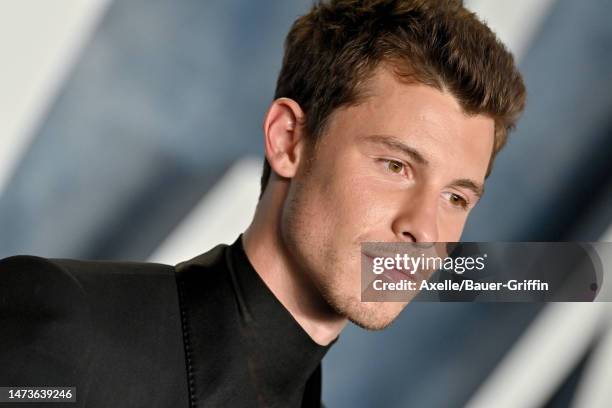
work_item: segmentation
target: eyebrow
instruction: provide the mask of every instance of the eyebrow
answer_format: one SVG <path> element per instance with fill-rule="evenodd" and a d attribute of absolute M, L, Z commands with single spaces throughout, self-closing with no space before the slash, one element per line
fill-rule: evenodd
<path fill-rule="evenodd" d="M 470 179 L 458 179 L 451 182 L 450 186 L 462 187 L 470 190 L 480 199 L 484 193 L 484 186 L 480 183 L 478 183 Z"/>
<path fill-rule="evenodd" d="M 401 152 L 405 154 L 421 165 L 425 166 L 429 165 L 428 160 L 417 150 L 407 145 L 395 137 L 386 135 L 368 135 L 361 137 L 365 140 L 370 142 L 384 145 L 393 150 Z M 480 200 L 484 193 L 484 185 L 475 181 L 470 179 L 463 178 L 461 179 L 457 179 L 451 182 L 449 186 L 460 187 L 471 190 Z"/>
<path fill-rule="evenodd" d="M 405 144 L 396 138 L 392 136 L 378 135 L 368 135 L 362 137 L 364 140 L 375 143 L 384 145 L 392 150 L 399 151 L 405 154 L 421 165 L 425 166 L 429 165 L 428 160 L 419 152 L 415 149 Z"/>

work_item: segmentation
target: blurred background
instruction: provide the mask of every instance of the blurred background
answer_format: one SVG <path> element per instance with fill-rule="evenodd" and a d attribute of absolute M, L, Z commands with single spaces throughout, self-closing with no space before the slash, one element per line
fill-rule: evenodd
<path fill-rule="evenodd" d="M 0 258 L 16 254 L 92 259 L 152 260 L 172 264 L 193 257 L 221 242 L 231 243 L 249 223 L 257 200 L 263 153 L 261 122 L 272 97 L 282 55 L 283 39 L 294 19 L 308 10 L 311 0 L 177 0 L 0 0 Z M 612 373 L 612 314 L 607 304 L 411 304 L 389 330 L 370 333 L 350 325 L 324 359 L 323 396 L 328 407 L 610 407 Z M 471 0 L 464 3 L 481 16 L 516 55 L 529 92 L 527 111 L 504 151 L 499 155 L 485 195 L 468 223 L 463 241 L 612 241 L 612 2 L 604 0 Z"/>

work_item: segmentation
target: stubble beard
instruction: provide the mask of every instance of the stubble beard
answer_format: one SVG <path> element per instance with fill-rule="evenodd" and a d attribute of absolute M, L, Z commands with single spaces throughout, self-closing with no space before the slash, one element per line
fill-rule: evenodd
<path fill-rule="evenodd" d="M 346 270 L 350 260 L 343 260 L 332 246 L 327 245 L 328 240 L 324 237 L 311 234 L 312 229 L 309 220 L 315 214 L 308 214 L 305 210 L 308 198 L 308 191 L 301 179 L 296 181 L 294 194 L 289 198 L 283 211 L 280 229 L 280 233 L 286 249 L 299 269 L 298 273 L 305 274 L 327 304 L 337 314 L 345 317 L 354 324 L 366 330 L 381 330 L 389 326 L 397 317 L 405 305 L 396 312 L 396 308 L 384 302 L 361 302 L 361 286 L 345 288 L 344 277 L 349 277 L 353 274 L 360 274 L 359 266 L 351 270 Z M 304 178 L 311 177 L 314 161 L 314 152 L 309 150 L 304 172 Z M 313 265 L 309 260 L 319 260 L 321 266 Z M 333 231 L 317 231 L 318 234 L 333 234 Z M 353 265 L 361 265 L 356 261 Z"/>
<path fill-rule="evenodd" d="M 337 251 L 325 245 L 326 240 L 319 237 L 309 236 L 305 222 L 299 221 L 301 217 L 296 213 L 290 213 L 286 219 L 287 223 L 283 239 L 289 253 L 299 267 L 299 272 L 306 275 L 321 297 L 334 312 L 346 318 L 356 325 L 367 330 L 381 330 L 389 326 L 397 317 L 405 305 L 400 307 L 396 302 L 392 305 L 387 302 L 361 302 L 361 285 L 346 285 L 350 280 L 351 275 L 361 273 L 358 266 L 349 270 L 347 268 L 349 264 L 360 265 L 356 262 L 351 263 L 347 260 L 343 261 Z M 312 260 L 318 260 L 319 265 L 313 265 Z M 303 252 L 302 248 L 308 250 Z"/>

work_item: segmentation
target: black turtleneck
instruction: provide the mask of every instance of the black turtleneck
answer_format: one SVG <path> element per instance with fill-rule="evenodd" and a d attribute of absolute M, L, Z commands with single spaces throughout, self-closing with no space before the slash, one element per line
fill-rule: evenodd
<path fill-rule="evenodd" d="M 322 346 L 314 342 L 270 290 L 250 263 L 244 251 L 241 236 L 231 245 L 220 245 L 206 253 L 176 266 L 177 279 L 183 314 L 182 318 L 184 331 L 190 399 L 193 407 L 319 407 L 321 396 L 321 360 L 329 348 L 337 339 L 328 346 Z"/>

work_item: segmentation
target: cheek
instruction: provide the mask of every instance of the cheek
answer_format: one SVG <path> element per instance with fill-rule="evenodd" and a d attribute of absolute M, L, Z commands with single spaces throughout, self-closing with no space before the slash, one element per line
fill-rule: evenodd
<path fill-rule="evenodd" d="M 370 174 L 357 174 L 352 175 L 343 185 L 337 187 L 336 191 L 328 196 L 330 200 L 329 205 L 333 208 L 337 229 L 347 235 L 346 239 L 350 240 L 354 244 L 368 241 L 383 240 L 389 233 L 385 231 L 390 228 L 390 220 L 397 202 L 389 193 L 382 182 Z"/>
<path fill-rule="evenodd" d="M 306 216 L 312 217 L 308 227 L 314 229 L 313 233 L 322 237 L 327 236 L 337 246 L 354 245 L 364 241 L 381 240 L 389 234 L 384 230 L 389 228 L 391 215 L 397 210 L 398 200 L 392 195 L 397 193 L 397 186 L 368 166 L 358 152 L 348 152 L 335 152 L 335 160 L 326 160 L 322 157 L 319 158 L 308 177 L 304 179 L 305 185 L 303 191 L 307 212 Z M 325 166 L 318 165 L 325 162 Z"/>
<path fill-rule="evenodd" d="M 449 216 L 445 217 L 438 222 L 439 230 L 438 242 L 456 242 L 460 240 L 465 224 L 466 220 L 465 216 L 458 215 L 456 216 Z"/>

